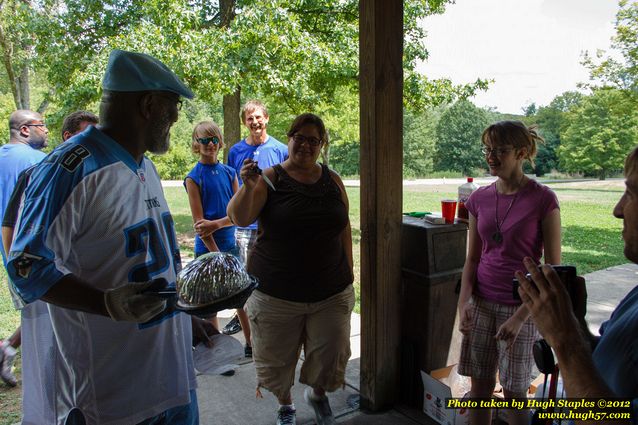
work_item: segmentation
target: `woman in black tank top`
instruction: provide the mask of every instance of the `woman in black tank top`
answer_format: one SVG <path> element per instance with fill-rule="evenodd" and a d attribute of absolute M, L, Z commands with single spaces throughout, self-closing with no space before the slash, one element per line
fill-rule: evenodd
<path fill-rule="evenodd" d="M 253 160 L 246 160 L 240 172 L 244 184 L 229 203 L 228 215 L 235 224 L 242 226 L 259 220 L 257 240 L 248 260 L 247 270 L 259 279 L 259 286 L 246 304 L 253 331 L 253 353 L 259 385 L 274 393 L 280 403 L 277 424 L 293 424 L 295 412 L 290 393 L 299 352 L 302 346 L 306 357 L 301 371 L 300 382 L 307 384 L 305 399 L 315 410 L 318 423 L 335 423 L 325 393 L 343 387 L 345 380 L 345 367 L 350 356 L 349 341 L 350 314 L 354 305 L 352 247 L 347 195 L 340 177 L 326 166 L 317 163 L 321 148 L 328 142 L 324 124 L 318 116 L 304 113 L 295 119 L 288 134 L 289 158 L 281 164 L 263 171 L 263 176 Z"/>

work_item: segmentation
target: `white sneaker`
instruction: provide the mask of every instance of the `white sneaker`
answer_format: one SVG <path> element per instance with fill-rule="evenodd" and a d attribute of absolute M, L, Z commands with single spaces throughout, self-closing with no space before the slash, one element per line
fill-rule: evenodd
<path fill-rule="evenodd" d="M 323 397 L 319 398 L 315 395 L 313 390 L 311 387 L 307 387 L 304 392 L 304 398 L 307 403 L 314 409 L 316 420 L 317 425 L 332 425 L 336 424 L 335 419 L 330 407 L 328 397 L 324 395 Z"/>
<path fill-rule="evenodd" d="M 17 384 L 17 380 L 15 376 L 12 372 L 13 363 L 14 363 L 17 352 L 14 348 L 7 344 L 7 345 L 2 347 L 1 351 L 2 360 L 0 360 L 0 377 L 8 386 L 15 387 Z"/>

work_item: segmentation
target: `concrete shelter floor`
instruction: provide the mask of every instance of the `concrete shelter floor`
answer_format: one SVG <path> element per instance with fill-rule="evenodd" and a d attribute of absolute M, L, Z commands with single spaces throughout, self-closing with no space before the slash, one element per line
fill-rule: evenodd
<path fill-rule="evenodd" d="M 200 413 L 200 424 L 205 425 L 275 425 L 277 401 L 267 390 L 262 390 L 264 399 L 255 399 L 255 371 L 253 362 L 242 358 L 240 366 L 233 377 L 198 375 L 198 398 Z M 329 394 L 330 402 L 338 423 L 352 425 L 364 424 L 368 425 L 385 424 L 397 425 L 430 424 L 436 423 L 417 411 L 409 412 L 409 416 L 396 410 L 374 414 L 358 411 L 358 401 L 360 366 L 360 315 L 353 313 L 351 321 L 351 346 L 352 356 L 347 366 L 346 388 Z M 624 264 L 585 275 L 588 292 L 588 310 L 587 319 L 592 333 L 597 333 L 601 323 L 606 320 L 619 302 L 638 282 L 638 264 Z M 315 423 L 313 410 L 303 401 L 303 391 L 305 387 L 297 382 L 293 387 L 293 398 L 297 411 L 297 424 L 306 425 Z M 459 335 L 454 335 L 448 363 L 454 363 L 458 355 Z M 233 311 L 228 310 L 219 313 L 220 322 L 222 326 L 231 318 Z M 243 342 L 243 333 L 233 335 Z M 297 370 L 297 381 L 299 374 L 300 360 Z"/>

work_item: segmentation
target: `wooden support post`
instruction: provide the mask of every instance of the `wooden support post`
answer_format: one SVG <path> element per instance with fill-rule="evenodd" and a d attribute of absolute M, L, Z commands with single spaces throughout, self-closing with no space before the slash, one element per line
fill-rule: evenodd
<path fill-rule="evenodd" d="M 402 65 L 403 43 L 403 0 L 360 0 L 360 96 L 361 140 L 360 168 L 361 188 L 361 286 L 362 326 L 361 387 L 362 407 L 375 411 L 391 407 L 397 398 L 400 368 L 400 303 L 401 279 L 400 246 L 402 215 L 402 174 L 403 72 Z"/>

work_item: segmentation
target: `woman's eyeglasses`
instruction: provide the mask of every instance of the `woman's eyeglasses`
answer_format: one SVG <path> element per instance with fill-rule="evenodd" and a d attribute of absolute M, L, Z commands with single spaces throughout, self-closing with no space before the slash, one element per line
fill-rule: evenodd
<path fill-rule="evenodd" d="M 319 139 L 314 137 L 307 137 L 300 134 L 296 134 L 292 136 L 292 137 L 295 143 L 301 144 L 305 142 L 314 147 L 321 145 L 322 141 L 322 140 Z"/>
<path fill-rule="evenodd" d="M 481 150 L 484 155 L 489 156 L 493 153 L 497 156 L 502 156 L 508 153 L 514 149 L 512 148 L 494 148 L 494 149 L 486 147 L 483 147 Z"/>
<path fill-rule="evenodd" d="M 206 146 L 207 145 L 210 143 L 214 144 L 212 145 L 217 145 L 220 143 L 220 139 L 216 136 L 212 136 L 214 137 L 198 138 L 197 137 L 197 141 L 201 144 Z"/>

